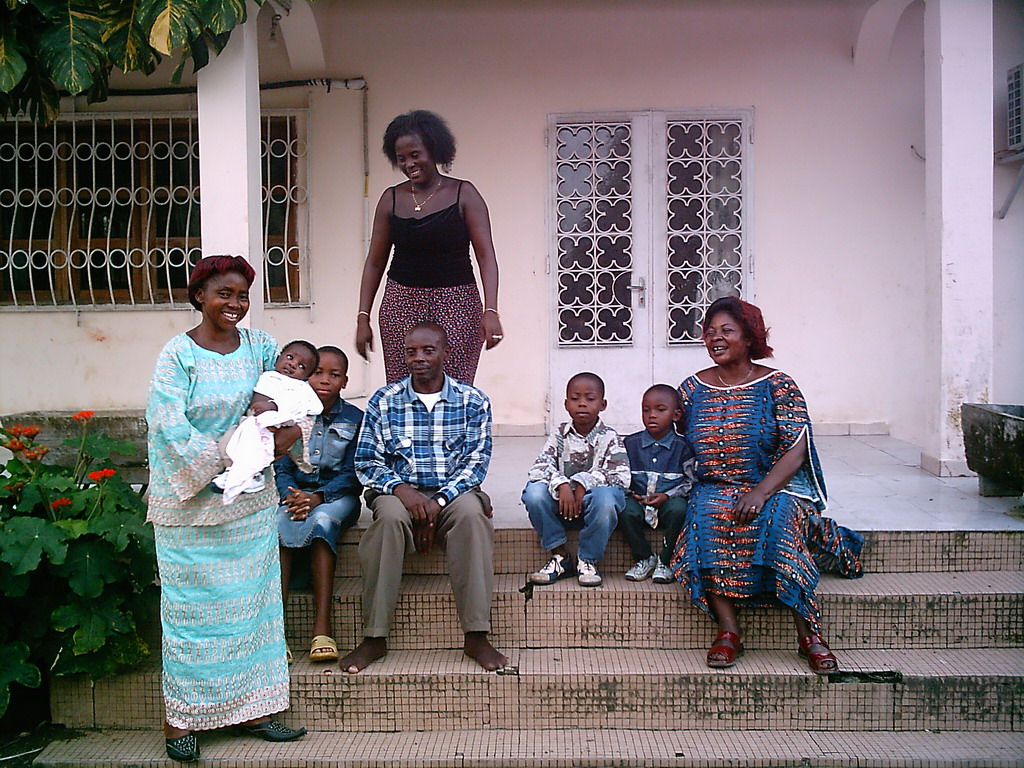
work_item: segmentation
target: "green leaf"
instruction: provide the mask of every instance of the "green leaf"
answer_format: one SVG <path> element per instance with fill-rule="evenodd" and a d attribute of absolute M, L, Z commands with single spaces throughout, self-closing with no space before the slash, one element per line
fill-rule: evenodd
<path fill-rule="evenodd" d="M 14 574 L 10 565 L 4 562 L 0 562 L 0 595 L 6 598 L 15 598 L 25 596 L 31 583 L 31 577 L 27 574 Z"/>
<path fill-rule="evenodd" d="M 88 89 L 93 83 L 97 71 L 109 63 L 102 37 L 103 21 L 96 11 L 95 3 L 88 0 L 30 0 L 53 24 L 40 35 L 40 56 L 55 83 L 72 94 L 78 94 Z"/>
<path fill-rule="evenodd" d="M 101 6 L 109 20 L 103 38 L 113 63 L 124 72 L 140 71 L 148 75 L 154 71 L 161 57 L 149 44 L 146 17 L 147 4 L 141 0 L 101 0 Z"/>
<path fill-rule="evenodd" d="M 68 606 L 64 606 L 54 611 L 52 617 L 54 628 L 60 631 L 67 631 L 74 628 L 73 640 L 74 640 L 73 652 L 78 655 L 97 650 L 103 646 L 108 634 L 108 623 L 105 617 L 100 613 L 83 604 L 75 604 Z"/>
<path fill-rule="evenodd" d="M 229 32 L 236 26 L 246 21 L 246 5 L 245 0 L 204 0 L 201 6 L 201 18 L 205 26 L 214 34 Z"/>
<path fill-rule="evenodd" d="M 161 54 L 169 55 L 172 50 L 181 46 L 202 33 L 201 4 L 200 0 L 156 0 L 151 4 L 155 13 L 149 36 L 149 44 Z"/>
<path fill-rule="evenodd" d="M 15 574 L 27 573 L 37 567 L 44 552 L 53 565 L 59 565 L 64 562 L 67 554 L 67 546 L 64 532 L 48 520 L 31 517 L 15 517 L 7 522 L 0 534 L 0 560 L 10 564 Z"/>
<path fill-rule="evenodd" d="M 90 522 L 82 519 L 65 519 L 56 521 L 53 524 L 65 531 L 68 540 L 77 539 L 84 535 L 90 531 Z"/>
<path fill-rule="evenodd" d="M 99 462 L 106 462 L 112 455 L 133 456 L 137 451 L 135 444 L 130 441 L 117 440 L 102 433 L 88 433 L 86 437 L 83 449 L 85 455 Z M 81 443 L 81 439 L 70 439 L 64 442 L 68 445 L 76 446 Z"/>
<path fill-rule="evenodd" d="M 37 688 L 41 683 L 41 677 L 40 670 L 35 665 L 28 662 L 30 650 L 27 644 L 20 642 L 14 642 L 0 645 L 0 717 L 4 714 L 9 704 L 9 686 L 15 683 L 31 688 Z"/>
<path fill-rule="evenodd" d="M 67 557 L 63 563 L 53 569 L 55 574 L 67 578 L 69 586 L 75 593 L 84 597 L 97 597 L 102 593 L 104 584 L 115 581 L 123 575 L 124 569 L 116 560 L 111 546 L 108 542 L 89 539 L 72 541 L 68 548 Z"/>
<path fill-rule="evenodd" d="M 15 30 L 11 27 L 0 32 L 0 91 L 6 93 L 11 91 L 23 78 L 28 68 L 25 59 L 17 48 Z"/>
<path fill-rule="evenodd" d="M 37 480 L 28 484 L 22 489 L 20 497 L 15 508 L 17 512 L 24 514 L 31 514 L 39 506 L 43 504 L 43 496 Z"/>

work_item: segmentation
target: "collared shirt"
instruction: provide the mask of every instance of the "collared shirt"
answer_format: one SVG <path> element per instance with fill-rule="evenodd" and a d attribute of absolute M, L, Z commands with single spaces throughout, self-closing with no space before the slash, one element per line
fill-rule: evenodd
<path fill-rule="evenodd" d="M 408 484 L 430 495 L 440 493 L 450 502 L 458 496 L 479 486 L 485 478 L 492 452 L 490 401 L 481 390 L 446 376 L 440 398 L 431 411 L 415 396 L 410 376 L 381 388 L 369 399 L 355 454 L 356 472 L 363 485 L 384 494 L 391 494 L 399 484 Z"/>
<path fill-rule="evenodd" d="M 611 486 L 626 489 L 630 481 L 630 469 L 625 449 L 618 433 L 599 420 L 593 429 L 585 436 L 578 433 L 570 422 L 562 423 L 553 435 L 549 436 L 540 454 L 529 471 L 529 481 L 534 482 L 546 482 L 552 498 L 558 499 L 558 486 L 571 481 L 576 482 L 587 490 L 600 486 Z"/>
<path fill-rule="evenodd" d="M 630 490 L 642 496 L 663 492 L 670 497 L 687 494 L 695 481 L 695 460 L 693 451 L 685 439 L 671 430 L 659 440 L 655 440 L 648 431 L 642 430 L 626 437 L 624 441 L 632 476 Z"/>
<path fill-rule="evenodd" d="M 291 455 L 285 455 L 274 462 L 275 482 L 281 501 L 289 494 L 288 486 L 310 493 L 320 492 L 325 502 L 331 502 L 347 495 L 358 495 L 362 489 L 355 472 L 354 463 L 356 440 L 363 414 L 359 408 L 339 398 L 326 414 L 318 414 L 315 419 L 308 445 L 309 460 L 314 469 L 312 473 L 301 472 Z"/>

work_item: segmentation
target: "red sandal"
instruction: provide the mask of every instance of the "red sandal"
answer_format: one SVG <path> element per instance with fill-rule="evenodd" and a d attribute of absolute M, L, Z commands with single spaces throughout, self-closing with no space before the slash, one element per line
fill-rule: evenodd
<path fill-rule="evenodd" d="M 713 668 L 728 668 L 733 666 L 738 658 L 744 654 L 744 648 L 738 633 L 723 630 L 718 633 L 713 644 L 707 653 L 706 660 L 707 666 Z M 720 656 L 725 658 L 712 658 L 715 656 Z M 726 642 L 732 644 L 727 646 Z"/>
<path fill-rule="evenodd" d="M 810 670 L 816 674 L 823 675 L 835 673 L 839 671 L 837 659 L 828 648 L 827 644 L 821 636 L 816 634 L 813 634 L 799 638 L 799 655 L 808 659 Z M 826 648 L 826 652 L 810 652 L 809 648 L 814 645 L 820 645 Z M 825 666 L 830 661 L 831 665 Z"/>

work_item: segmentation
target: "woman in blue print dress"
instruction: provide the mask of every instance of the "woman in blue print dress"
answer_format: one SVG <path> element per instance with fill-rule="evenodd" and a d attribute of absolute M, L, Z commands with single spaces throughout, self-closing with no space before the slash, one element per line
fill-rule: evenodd
<path fill-rule="evenodd" d="M 791 610 L 797 628 L 799 652 L 817 675 L 837 672 L 838 664 L 821 633 L 820 610 L 814 592 L 821 569 L 834 570 L 850 578 L 860 577 L 862 536 L 821 515 L 827 502 L 824 480 L 814 446 L 806 403 L 794 380 L 788 374 L 753 362 L 773 354 L 759 308 L 732 296 L 714 301 L 704 318 L 703 341 L 715 365 L 687 378 L 680 386 L 686 436 L 696 452 L 698 481 L 690 494 L 690 516 L 678 540 L 672 567 L 693 602 L 716 620 L 719 631 L 706 657 L 709 668 L 730 668 L 744 651 L 735 605 L 783 605 Z"/>
<path fill-rule="evenodd" d="M 268 741 L 289 741 L 305 734 L 305 729 L 290 729 L 271 717 L 289 707 L 289 680 L 285 653 L 276 524 L 277 494 L 270 481 L 262 491 L 242 494 L 228 505 L 210 488 L 211 480 L 224 469 L 217 443 L 247 410 L 259 374 L 272 369 L 278 353 L 278 343 L 266 332 L 237 327 L 249 309 L 249 290 L 255 275 L 252 268 L 242 257 L 212 256 L 199 260 L 188 282 L 188 299 L 202 315 L 198 326 L 171 339 L 160 352 L 150 385 L 147 410 L 150 483 L 147 520 L 153 523 L 160 580 L 165 744 L 168 757 L 185 763 L 199 759 L 200 751 L 195 732 L 228 726 Z M 300 436 L 298 427 L 281 427 L 275 434 L 275 448 L 280 455 Z"/>

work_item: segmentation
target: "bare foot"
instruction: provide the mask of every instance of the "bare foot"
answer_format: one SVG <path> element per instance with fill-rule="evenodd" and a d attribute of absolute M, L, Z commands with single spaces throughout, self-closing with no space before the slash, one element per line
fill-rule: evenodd
<path fill-rule="evenodd" d="M 387 655 L 387 640 L 383 637 L 367 637 L 354 649 L 343 657 L 339 663 L 341 669 L 351 674 L 357 673 L 375 661 Z"/>
<path fill-rule="evenodd" d="M 484 670 L 493 671 L 503 668 L 508 663 L 508 659 L 491 645 L 485 632 L 465 632 L 464 654 L 475 660 Z"/>

